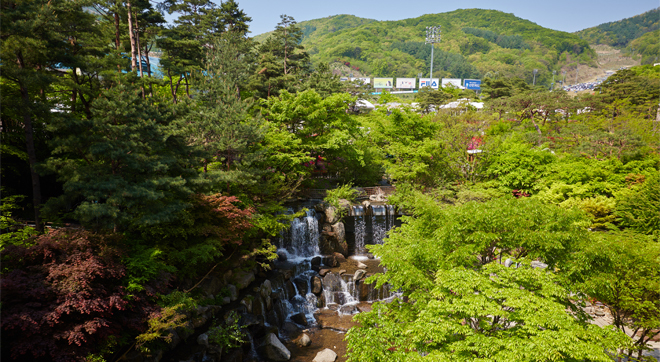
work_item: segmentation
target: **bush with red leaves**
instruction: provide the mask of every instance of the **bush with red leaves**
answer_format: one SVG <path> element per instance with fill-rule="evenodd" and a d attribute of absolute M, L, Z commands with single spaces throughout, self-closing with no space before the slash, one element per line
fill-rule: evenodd
<path fill-rule="evenodd" d="M 30 360 L 79 361 L 90 353 L 97 352 L 110 336 L 118 336 L 123 332 L 142 329 L 148 314 L 155 309 L 145 300 L 134 296 L 129 305 L 121 281 L 125 274 L 125 266 L 121 263 L 119 250 L 116 246 L 117 237 L 92 234 L 81 230 L 59 229 L 37 237 L 35 246 L 27 247 L 10 246 L 2 251 L 3 273 L 1 282 L 2 294 L 2 319 L 0 324 L 3 332 L 3 355 L 9 350 L 13 359 Z"/>

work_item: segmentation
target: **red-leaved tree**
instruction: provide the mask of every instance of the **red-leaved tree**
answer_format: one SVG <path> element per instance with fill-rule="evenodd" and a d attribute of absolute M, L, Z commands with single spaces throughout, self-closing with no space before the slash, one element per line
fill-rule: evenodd
<path fill-rule="evenodd" d="M 3 352 L 11 351 L 11 358 L 19 360 L 33 360 L 79 361 L 90 353 L 97 352 L 110 336 L 118 336 L 123 332 L 142 329 L 148 313 L 154 310 L 145 299 L 134 295 L 130 304 L 120 283 L 126 271 L 121 261 L 119 249 L 115 245 L 118 240 L 116 236 L 97 235 L 83 230 L 58 229 L 38 237 L 34 246 L 28 248 L 11 245 L 2 251 L 3 271 L 1 283 Z"/>

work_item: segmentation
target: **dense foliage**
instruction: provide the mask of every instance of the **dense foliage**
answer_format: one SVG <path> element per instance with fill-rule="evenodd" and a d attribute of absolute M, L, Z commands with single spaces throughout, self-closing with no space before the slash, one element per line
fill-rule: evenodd
<path fill-rule="evenodd" d="M 2 358 L 21 360 L 114 360 L 129 349 L 150 351 L 172 338 L 171 330 L 184 325 L 185 314 L 203 300 L 194 290 L 208 274 L 237 268 L 267 270 L 276 256 L 273 241 L 287 225 L 284 205 L 309 188 L 337 189 L 325 200 L 336 206 L 354 194 L 350 185 L 373 186 L 388 182 L 398 186 L 390 201 L 410 214 L 384 245 L 372 248 L 389 270 L 376 281 L 400 287 L 404 297 L 360 316 L 362 326 L 349 333 L 350 358 L 357 360 L 417 359 L 423 354 L 450 359 L 539 360 L 533 344 L 564 360 L 605 360 L 604 349 L 637 358 L 646 341 L 658 334 L 657 255 L 659 217 L 660 121 L 658 110 L 660 67 L 642 66 L 617 72 L 593 94 L 571 98 L 564 92 L 529 86 L 532 68 L 542 69 L 537 80 L 546 81 L 551 71 L 571 59 L 590 64 L 594 53 L 575 35 L 552 31 L 497 11 L 463 10 L 394 22 L 377 22 L 343 15 L 301 24 L 284 14 L 274 32 L 256 41 L 248 37 L 250 19 L 234 1 L 171 0 L 155 8 L 149 2 L 29 1 L 2 1 L 0 89 L 3 97 L 1 139 L 3 190 L 0 220 L 2 269 Z M 327 63 L 342 58 L 347 68 L 376 75 L 414 76 L 427 70 L 431 50 L 420 39 L 427 25 L 443 25 L 443 38 L 433 58 L 439 76 L 484 77 L 485 108 L 479 111 L 465 100 L 477 98 L 473 91 L 447 88 L 419 92 L 416 106 L 392 94 L 381 94 L 376 110 L 360 114 L 359 99 L 371 98 L 369 86 L 341 82 Z M 607 305 L 619 331 L 588 325 L 579 303 L 595 299 Z M 245 341 L 235 322 L 217 324 L 208 338 L 229 348 Z M 620 332 L 632 329 L 642 337 L 632 340 Z M 437 111 L 452 99 L 459 107 Z M 510 259 L 518 268 L 502 267 L 502 259 Z M 164 27 L 164 13 L 178 16 Z M 156 54 L 161 67 L 151 67 Z"/>
<path fill-rule="evenodd" d="M 632 41 L 647 33 L 657 30 L 660 26 L 660 8 L 656 8 L 645 13 L 618 21 L 605 23 L 592 28 L 588 28 L 575 33 L 581 38 L 588 41 L 591 44 L 606 44 L 619 47 L 627 46 Z"/>

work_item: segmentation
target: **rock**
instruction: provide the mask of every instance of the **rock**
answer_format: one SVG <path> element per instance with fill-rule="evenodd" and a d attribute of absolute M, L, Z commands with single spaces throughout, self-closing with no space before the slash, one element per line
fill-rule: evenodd
<path fill-rule="evenodd" d="M 341 269 L 340 271 L 339 269 L 338 275 L 342 275 L 347 272 L 346 271 L 345 269 Z"/>
<path fill-rule="evenodd" d="M 593 314 L 594 312 L 594 308 L 592 307 L 586 307 L 585 306 L 584 311 L 589 314 Z"/>
<path fill-rule="evenodd" d="M 222 356 L 221 362 L 242 362 L 243 360 L 243 350 L 240 348 L 236 348 L 229 351 L 228 350 L 228 354 Z"/>
<path fill-rule="evenodd" d="M 286 298 L 292 298 L 296 295 L 295 290 L 295 288 L 292 281 L 291 280 L 287 280 L 285 284 L 284 284 L 286 296 Z"/>
<path fill-rule="evenodd" d="M 209 336 L 205 333 L 201 334 L 200 334 L 197 339 L 197 343 L 202 346 L 207 347 L 209 346 L 208 337 Z"/>
<path fill-rule="evenodd" d="M 335 249 L 336 252 L 340 253 L 344 256 L 348 256 L 348 245 L 346 241 L 344 241 L 340 243 L 339 242 Z"/>
<path fill-rule="evenodd" d="M 265 315 L 265 304 L 260 294 L 257 294 L 252 302 L 252 313 L 257 316 L 260 316 Z"/>
<path fill-rule="evenodd" d="M 308 323 L 307 319 L 304 313 L 300 312 L 300 313 L 295 314 L 290 317 L 292 321 L 296 323 L 301 325 L 306 326 Z"/>
<path fill-rule="evenodd" d="M 287 269 L 282 271 L 281 270 L 282 276 L 283 276 L 285 280 L 289 280 L 292 276 L 293 278 L 293 270 Z"/>
<path fill-rule="evenodd" d="M 244 305 L 248 313 L 252 313 L 252 302 L 253 302 L 252 298 L 245 297 L 247 298 L 243 298 L 240 302 L 240 304 Z"/>
<path fill-rule="evenodd" d="M 599 309 L 595 309 L 595 315 L 600 317 L 605 316 L 605 312 L 602 309 L 598 308 Z"/>
<path fill-rule="evenodd" d="M 532 261 L 531 263 L 531 267 L 534 268 L 539 268 L 544 269 L 548 267 L 548 265 L 542 262 L 538 261 Z"/>
<path fill-rule="evenodd" d="M 337 222 L 331 226 L 335 239 L 338 243 L 344 242 L 346 240 L 345 227 L 343 222 Z"/>
<path fill-rule="evenodd" d="M 312 288 L 311 292 L 317 295 L 321 293 L 323 289 L 322 281 L 320 277 L 318 276 L 312 276 L 311 279 L 310 283 L 312 287 Z"/>
<path fill-rule="evenodd" d="M 229 295 L 230 301 L 236 301 L 238 297 L 238 289 L 232 284 L 230 284 L 225 287 L 227 288 Z"/>
<path fill-rule="evenodd" d="M 316 256 L 312 258 L 311 262 L 311 266 L 320 266 L 322 261 L 322 260 L 321 256 Z"/>
<path fill-rule="evenodd" d="M 317 300 L 316 307 L 320 309 L 321 308 L 325 308 L 325 295 L 322 293 L 318 296 Z"/>
<path fill-rule="evenodd" d="M 342 280 L 340 276 L 336 274 L 332 273 L 328 273 L 323 279 L 322 283 L 324 289 L 333 292 L 341 291 L 342 289 Z"/>
<path fill-rule="evenodd" d="M 367 265 L 363 263 L 358 261 L 357 263 L 357 267 L 361 269 L 366 269 L 367 267 Z"/>
<path fill-rule="evenodd" d="M 292 322 L 285 322 L 282 326 L 281 328 L 284 333 L 290 336 L 292 336 L 300 332 L 300 330 L 301 330 L 299 326 Z"/>
<path fill-rule="evenodd" d="M 223 276 L 223 279 L 225 283 L 229 283 L 232 275 L 233 275 L 233 271 L 231 269 L 227 271 L 226 271 Z"/>
<path fill-rule="evenodd" d="M 336 303 L 328 303 L 327 306 L 328 309 L 334 311 L 338 311 L 340 307 L 340 305 Z"/>
<path fill-rule="evenodd" d="M 330 269 L 322 269 L 318 272 L 321 277 L 324 277 L 329 271 L 330 273 Z"/>
<path fill-rule="evenodd" d="M 245 289 L 249 284 L 255 280 L 255 276 L 253 272 L 251 271 L 239 271 L 241 270 L 237 271 L 233 277 L 236 286 L 238 290 Z"/>
<path fill-rule="evenodd" d="M 339 313 L 347 315 L 357 313 L 357 309 L 356 305 L 352 304 L 348 304 L 350 305 L 342 305 L 339 310 Z"/>
<path fill-rule="evenodd" d="M 312 362 L 333 362 L 337 359 L 337 355 L 335 352 L 328 348 L 327 348 L 322 351 L 318 352 Z"/>
<path fill-rule="evenodd" d="M 280 341 L 275 334 L 271 333 L 266 336 L 264 341 L 263 348 L 265 356 L 270 360 L 275 361 L 288 361 L 291 357 L 291 353 Z"/>
<path fill-rule="evenodd" d="M 329 267 L 334 267 L 338 266 L 337 260 L 336 259 L 334 255 L 323 256 L 323 264 Z"/>
<path fill-rule="evenodd" d="M 306 347 L 310 345 L 311 344 L 311 340 L 309 336 L 305 333 L 303 333 L 301 337 L 298 339 L 297 344 L 301 347 Z"/>
<path fill-rule="evenodd" d="M 278 257 L 279 262 L 280 261 L 286 261 L 288 260 L 288 256 L 287 253 L 281 250 L 280 250 L 276 253 Z"/>
<path fill-rule="evenodd" d="M 509 267 L 513 264 L 513 261 L 510 259 L 506 259 L 504 265 L 504 266 L 508 268 Z"/>
<path fill-rule="evenodd" d="M 366 275 L 366 271 L 362 269 L 358 270 L 356 270 L 355 274 L 354 272 L 353 280 L 356 281 L 360 280 L 361 279 Z"/>
<path fill-rule="evenodd" d="M 332 255 L 334 255 L 335 259 L 338 263 L 341 263 L 346 262 L 346 259 L 343 254 L 339 252 L 336 252 Z"/>
<path fill-rule="evenodd" d="M 359 301 L 369 301 L 369 299 L 372 293 L 371 293 L 373 289 L 373 285 L 372 284 L 368 284 L 363 281 L 359 283 L 358 288 L 358 297 Z M 357 270 L 356 273 L 357 275 Z"/>
<path fill-rule="evenodd" d="M 270 281 L 271 280 L 266 279 L 262 284 L 260 291 L 261 296 L 264 298 L 270 297 L 270 296 L 272 293 L 272 285 Z"/>
<path fill-rule="evenodd" d="M 307 280 L 303 279 L 301 278 L 303 277 L 297 277 L 294 279 L 294 283 L 297 289 L 298 293 L 302 296 L 303 296 L 307 295 L 308 291 L 308 284 Z"/>
<path fill-rule="evenodd" d="M 200 285 L 200 290 L 203 290 L 208 296 L 213 295 L 218 293 L 223 287 L 225 283 L 219 278 L 213 275 L 211 275 L 206 277 Z"/>
<path fill-rule="evenodd" d="M 231 298 L 227 296 L 228 297 L 223 297 L 221 301 L 221 304 L 224 305 L 229 304 L 231 302 Z"/>
<path fill-rule="evenodd" d="M 326 222 L 330 224 L 334 224 L 338 222 L 339 220 L 339 213 L 337 209 L 333 206 L 328 204 L 325 204 L 325 208 L 324 208 L 323 212 L 325 215 Z"/>
<path fill-rule="evenodd" d="M 198 328 L 202 326 L 207 322 L 208 318 L 205 314 L 201 314 L 191 319 L 193 327 L 196 328 Z"/>

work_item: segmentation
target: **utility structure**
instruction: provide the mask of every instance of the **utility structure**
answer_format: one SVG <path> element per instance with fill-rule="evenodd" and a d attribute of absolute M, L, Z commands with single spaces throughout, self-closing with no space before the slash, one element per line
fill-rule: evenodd
<path fill-rule="evenodd" d="M 429 82 L 432 82 L 433 62 L 434 53 L 433 52 L 435 43 L 439 43 L 441 38 L 440 34 L 441 30 L 440 31 L 441 26 L 426 26 L 426 43 L 428 44 L 430 43 L 432 47 L 431 59 L 430 68 L 430 78 Z"/>
<path fill-rule="evenodd" d="M 553 78 L 551 86 L 551 90 L 555 89 L 554 88 L 555 82 L 555 78 L 556 70 L 554 70 L 552 71 L 553 77 Z"/>
<path fill-rule="evenodd" d="M 538 73 L 538 69 L 534 69 L 533 72 L 533 86 L 535 86 L 535 82 L 536 74 Z"/>

